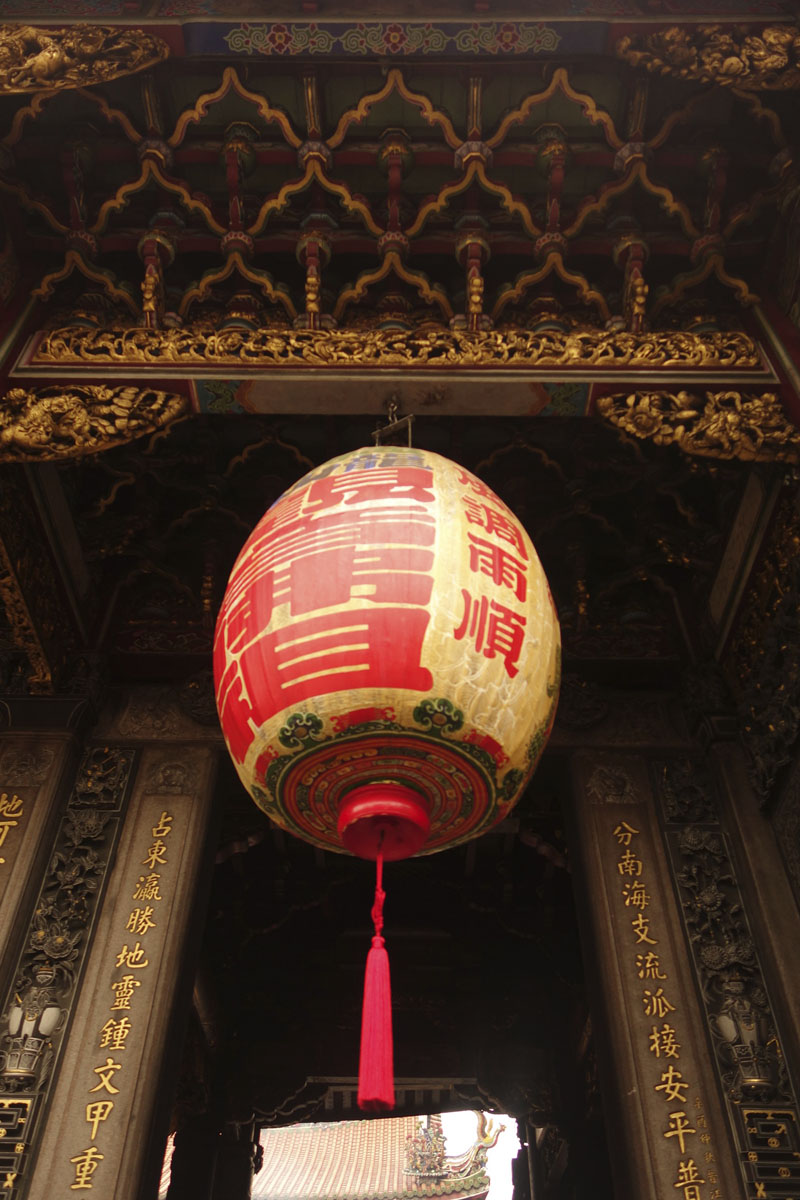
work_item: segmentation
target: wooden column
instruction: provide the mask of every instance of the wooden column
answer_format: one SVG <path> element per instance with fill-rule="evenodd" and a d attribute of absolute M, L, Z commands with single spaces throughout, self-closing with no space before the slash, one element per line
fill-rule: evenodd
<path fill-rule="evenodd" d="M 675 1197 L 679 1200 L 733 1200 L 744 1195 L 721 1104 L 705 1031 L 705 1015 L 699 1004 L 657 814 L 652 777 L 644 755 L 585 751 L 574 756 L 572 813 L 575 881 L 590 978 L 594 1025 L 612 1163 L 619 1197 Z"/>

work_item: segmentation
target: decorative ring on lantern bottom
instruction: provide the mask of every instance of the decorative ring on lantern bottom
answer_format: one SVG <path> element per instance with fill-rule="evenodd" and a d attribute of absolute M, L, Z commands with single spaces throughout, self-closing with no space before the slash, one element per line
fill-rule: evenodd
<path fill-rule="evenodd" d="M 342 809 L 358 788 L 389 780 L 414 797 L 421 797 L 431 828 L 420 850 L 425 854 L 449 847 L 479 834 L 502 818 L 506 809 L 503 803 L 503 782 L 498 783 L 492 757 L 478 746 L 421 733 L 388 730 L 361 735 L 316 740 L 298 753 L 264 758 L 256 764 L 257 783 L 252 795 L 268 815 L 284 828 L 323 848 L 341 852 L 346 849 L 337 826 Z"/>
<path fill-rule="evenodd" d="M 430 830 L 430 821 L 426 805 L 420 795 L 391 781 L 380 781 L 357 788 L 347 795 L 340 810 L 337 825 L 338 832 L 346 849 L 361 858 L 377 859 L 380 853 L 385 861 L 390 861 L 410 857 L 422 848 Z"/>

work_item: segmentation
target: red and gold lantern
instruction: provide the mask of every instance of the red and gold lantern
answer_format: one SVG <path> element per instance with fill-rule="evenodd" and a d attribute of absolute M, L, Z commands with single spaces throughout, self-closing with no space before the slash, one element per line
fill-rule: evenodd
<path fill-rule="evenodd" d="M 344 455 L 310 472 L 281 496 L 254 530 L 233 568 L 217 624 L 214 653 L 217 701 L 223 732 L 241 780 L 258 805 L 280 826 L 322 848 L 384 860 L 445 849 L 481 834 L 505 817 L 531 776 L 553 723 L 559 682 L 560 644 L 558 624 L 544 573 L 527 532 L 508 507 L 479 479 L 441 456 L 411 447 L 378 446 Z"/>

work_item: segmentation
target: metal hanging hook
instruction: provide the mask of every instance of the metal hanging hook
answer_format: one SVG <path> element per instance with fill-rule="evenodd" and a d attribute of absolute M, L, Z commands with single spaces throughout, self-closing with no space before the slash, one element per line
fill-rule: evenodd
<path fill-rule="evenodd" d="M 389 400 L 387 408 L 388 423 L 383 426 L 379 426 L 373 431 L 372 436 L 375 445 L 382 445 L 384 436 L 393 436 L 406 428 L 408 439 L 408 446 L 412 447 L 412 427 L 415 415 L 399 416 L 399 404 L 395 394 Z"/>

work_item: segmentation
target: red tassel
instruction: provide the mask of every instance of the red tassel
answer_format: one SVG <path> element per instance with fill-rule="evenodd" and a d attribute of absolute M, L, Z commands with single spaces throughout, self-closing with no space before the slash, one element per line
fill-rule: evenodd
<path fill-rule="evenodd" d="M 393 1109 L 395 1104 L 393 1076 L 393 1048 L 389 960 L 382 935 L 384 892 L 382 888 L 382 855 L 379 851 L 377 862 L 377 877 L 375 898 L 372 915 L 375 931 L 366 964 L 362 1019 L 358 1098 L 358 1106 L 364 1111 L 379 1112 Z"/>

